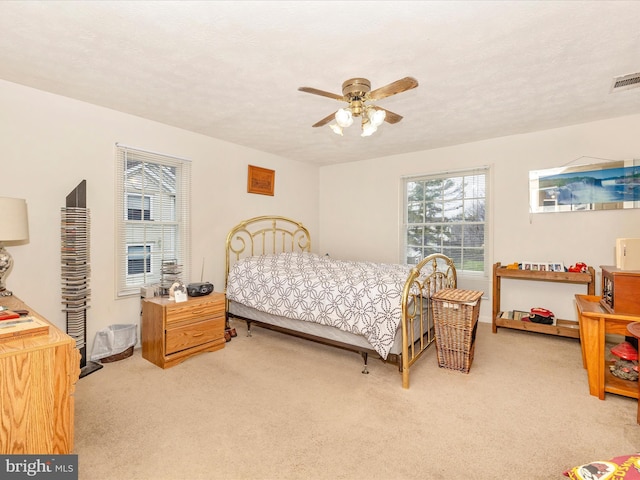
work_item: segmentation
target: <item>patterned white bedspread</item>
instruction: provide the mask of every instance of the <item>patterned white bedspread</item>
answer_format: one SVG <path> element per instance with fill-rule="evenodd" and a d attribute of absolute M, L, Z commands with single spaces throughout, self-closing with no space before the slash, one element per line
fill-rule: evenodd
<path fill-rule="evenodd" d="M 333 326 L 345 331 L 364 336 L 379 354 L 386 359 L 393 342 L 401 317 L 401 303 L 402 291 L 411 268 L 407 265 L 385 264 L 336 260 L 330 257 L 307 253 L 283 253 L 272 255 L 255 256 L 242 259 L 233 265 L 229 274 L 226 293 L 229 299 L 271 314 Z"/>

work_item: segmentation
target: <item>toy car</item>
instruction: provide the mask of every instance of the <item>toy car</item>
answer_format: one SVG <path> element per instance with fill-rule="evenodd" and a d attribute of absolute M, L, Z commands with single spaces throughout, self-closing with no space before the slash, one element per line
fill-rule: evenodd
<path fill-rule="evenodd" d="M 581 261 L 570 267 L 568 269 L 569 272 L 573 272 L 582 273 L 587 272 L 587 265 Z"/>

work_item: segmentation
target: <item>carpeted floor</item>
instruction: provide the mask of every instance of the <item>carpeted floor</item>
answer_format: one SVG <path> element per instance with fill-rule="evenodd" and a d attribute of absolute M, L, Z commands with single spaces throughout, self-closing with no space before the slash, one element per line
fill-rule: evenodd
<path fill-rule="evenodd" d="M 434 345 L 412 370 L 410 390 L 403 390 L 397 367 L 370 359 L 370 375 L 361 375 L 361 358 L 355 354 L 254 327 L 253 338 L 246 338 L 244 323 L 234 322 L 239 334 L 221 351 L 199 355 L 165 371 L 143 359 L 138 348 L 130 358 L 110 364 L 77 382 L 75 450 L 79 457 L 79 475 L 82 480 L 265 479 L 560 479 L 565 468 L 591 461 L 640 451 L 640 427 L 636 423 L 637 400 L 609 394 L 603 402 L 589 395 L 578 340 L 501 329 L 494 335 L 489 324 L 479 324 L 474 361 L 469 374 L 438 368 Z"/>

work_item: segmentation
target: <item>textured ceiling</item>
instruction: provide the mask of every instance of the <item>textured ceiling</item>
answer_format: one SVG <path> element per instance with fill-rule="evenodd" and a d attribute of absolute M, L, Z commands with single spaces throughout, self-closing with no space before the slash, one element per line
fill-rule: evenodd
<path fill-rule="evenodd" d="M 476 1 L 428 2 L 292 1 L 175 2 L 165 1 L 5 1 L 0 2 L 0 78 L 99 105 L 299 161 L 323 164 L 355 161 L 598 120 L 640 112 L 640 88 L 610 94 L 612 77 L 640 71 L 640 2 L 612 1 Z M 372 137 L 361 138 L 356 123 L 340 138 L 327 127 L 311 128 L 313 124 L 341 106 L 339 101 L 297 91 L 302 85 L 340 94 L 342 81 L 354 77 L 368 77 L 374 89 L 406 76 L 416 77 L 420 87 L 379 101 L 378 105 L 405 117 L 398 125 L 383 124 Z"/>

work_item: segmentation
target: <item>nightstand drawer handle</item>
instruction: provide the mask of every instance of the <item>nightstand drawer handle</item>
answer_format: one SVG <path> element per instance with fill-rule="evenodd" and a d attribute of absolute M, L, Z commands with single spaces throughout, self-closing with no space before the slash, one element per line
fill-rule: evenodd
<path fill-rule="evenodd" d="M 198 333 L 195 333 L 191 336 L 195 337 L 198 337 L 204 335 L 204 332 L 196 332 Z"/>

